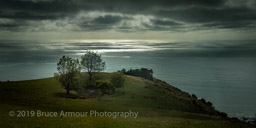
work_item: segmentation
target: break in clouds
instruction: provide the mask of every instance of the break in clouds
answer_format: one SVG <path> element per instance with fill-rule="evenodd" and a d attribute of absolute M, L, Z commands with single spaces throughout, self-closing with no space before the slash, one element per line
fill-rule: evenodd
<path fill-rule="evenodd" d="M 210 29 L 226 29 L 246 31 L 253 31 L 256 27 L 256 0 L 154 0 L 156 1 L 150 0 L 0 0 L 0 31 L 5 32 L 30 32 L 65 31 L 71 32 L 92 31 L 96 31 L 113 30 L 119 32 L 156 31 L 168 31 L 172 32 L 179 31 L 183 32 Z"/>
<path fill-rule="evenodd" d="M 135 41 L 131 40 L 123 41 L 72 41 L 56 42 L 34 41 L 1 40 L 0 44 L 0 63 L 19 62 L 37 62 L 50 63 L 55 62 L 59 59 L 61 55 L 67 55 L 78 59 L 88 50 L 99 52 L 102 56 L 104 58 L 108 57 L 123 58 L 158 57 L 162 58 L 175 57 L 202 58 L 232 58 L 236 57 L 241 58 L 256 58 L 256 45 L 254 41 L 222 41 L 187 42 L 179 41 L 168 42 L 152 41 Z"/>

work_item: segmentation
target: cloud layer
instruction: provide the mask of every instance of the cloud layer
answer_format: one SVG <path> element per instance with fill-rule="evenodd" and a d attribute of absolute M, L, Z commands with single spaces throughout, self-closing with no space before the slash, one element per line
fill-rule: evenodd
<path fill-rule="evenodd" d="M 0 27 L 1 31 L 83 31 L 96 31 L 111 30 L 123 32 L 148 31 L 188 31 L 216 29 L 231 29 L 253 31 L 256 26 L 256 1 L 252 0 L 171 0 L 157 0 L 159 1 L 143 0 L 138 1 L 132 0 L 5 0 L 0 2 Z"/>
<path fill-rule="evenodd" d="M 223 58 L 237 57 L 254 58 L 256 57 L 256 46 L 255 41 L 246 40 L 242 41 L 215 41 L 193 42 L 176 42 L 144 41 L 123 40 L 112 42 L 114 41 L 75 41 L 53 42 L 36 41 L 4 40 L 0 40 L 0 63 L 17 62 L 47 62 L 45 63 L 56 62 L 62 55 L 66 55 L 78 58 L 82 55 L 88 50 L 96 51 L 103 55 L 103 57 L 123 57 L 124 53 L 132 57 L 162 57 L 166 58 L 171 57 L 206 58 L 212 57 Z"/>

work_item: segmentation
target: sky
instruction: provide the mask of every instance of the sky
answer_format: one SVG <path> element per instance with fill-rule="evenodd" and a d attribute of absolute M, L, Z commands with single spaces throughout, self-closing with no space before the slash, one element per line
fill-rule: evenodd
<path fill-rule="evenodd" d="M 0 40 L 9 40 L 13 39 L 20 40 L 24 40 L 67 39 L 112 39 L 169 40 L 183 40 L 187 41 L 206 40 L 256 40 L 256 0 L 153 0 L 67 0 L 0 0 Z"/>

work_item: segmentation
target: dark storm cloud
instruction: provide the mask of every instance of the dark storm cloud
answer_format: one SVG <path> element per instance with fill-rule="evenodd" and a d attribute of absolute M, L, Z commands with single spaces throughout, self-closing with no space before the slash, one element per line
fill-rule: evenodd
<path fill-rule="evenodd" d="M 60 17 L 65 17 L 65 14 L 61 13 L 62 14 L 49 14 L 35 13 L 27 12 L 24 11 L 20 12 L 15 12 L 12 14 L 2 14 L 1 17 L 2 18 L 14 19 L 33 20 L 42 20 L 49 19 L 54 20 L 59 18 Z"/>
<path fill-rule="evenodd" d="M 0 24 L 1 29 L 2 28 L 6 28 L 6 29 L 19 27 L 21 25 L 15 24 L 6 23 L 4 24 Z"/>
<path fill-rule="evenodd" d="M 183 21 L 187 23 L 200 23 L 205 27 L 227 28 L 240 28 L 247 27 L 251 25 L 255 25 L 256 15 L 256 10 L 254 10 L 247 8 L 242 7 L 230 8 L 208 8 L 194 7 L 182 10 L 170 11 L 162 11 L 157 13 L 163 17 L 167 17 L 170 15 L 176 19 L 177 20 Z"/>
<path fill-rule="evenodd" d="M 82 8 L 80 8 L 76 7 L 79 5 L 77 5 L 73 2 L 69 0 L 62 0 L 44 1 L 40 1 L 36 2 L 31 0 L 24 1 L 20 0 L 3 0 L 5 1 L 0 1 L 0 6 L 2 13 L 1 12 L 1 17 L 15 18 L 30 19 L 37 19 L 36 17 L 37 15 L 39 19 L 49 19 L 60 17 L 64 16 L 62 15 L 67 15 L 71 13 L 74 13 Z"/>
<path fill-rule="evenodd" d="M 155 20 L 153 20 L 153 22 L 155 25 L 168 26 L 172 26 L 181 25 L 181 24 L 171 21 Z"/>
<path fill-rule="evenodd" d="M 152 25 L 144 24 L 144 26 L 150 30 L 157 31 L 179 31 L 181 30 L 178 30 L 183 28 L 183 24 L 181 23 L 179 23 L 174 21 L 166 20 L 155 19 L 151 20 Z"/>
<path fill-rule="evenodd" d="M 2 22 L 4 21 L 0 22 L 0 26 L 1 30 L 18 31 L 22 31 L 27 29 L 25 28 L 31 26 L 31 24 L 27 23 L 26 20 L 5 20 L 7 21 Z"/>
<path fill-rule="evenodd" d="M 104 24 L 102 25 L 109 24 L 113 24 L 118 23 L 121 19 L 122 18 L 118 16 L 114 16 L 109 15 L 105 16 L 101 16 L 94 19 L 93 22 L 96 24 Z"/>
<path fill-rule="evenodd" d="M 61 20 L 67 17 L 70 21 L 69 24 L 80 27 L 80 30 L 100 30 L 104 29 L 129 30 L 129 29 L 140 30 L 133 27 L 127 22 L 130 20 L 139 20 L 131 18 L 132 16 L 137 15 L 152 16 L 151 23 L 142 23 L 142 27 L 141 30 L 169 30 L 171 31 L 185 28 L 185 25 L 189 25 L 200 24 L 200 26 L 197 25 L 193 30 L 200 29 L 207 29 L 212 28 L 216 29 L 221 28 L 235 29 L 246 28 L 246 29 L 255 28 L 256 12 L 256 2 L 252 0 L 247 0 L 243 1 L 237 0 L 158 0 L 156 1 L 146 0 L 76 0 L 5 0 L 0 2 L 0 22 L 2 19 L 35 21 L 39 22 L 45 20 Z M 76 16 L 82 12 L 86 13 L 94 11 L 101 13 L 111 13 L 92 18 L 88 16 L 91 20 L 76 22 Z M 19 28 L 18 21 L 12 24 L 0 23 L 0 28 L 12 28 L 23 29 Z M 123 15 L 121 16 L 109 15 L 112 13 L 118 13 Z M 123 25 L 119 25 L 122 21 Z M 130 18 L 126 18 L 130 16 Z"/>
<path fill-rule="evenodd" d="M 127 19 L 126 17 L 117 16 L 107 15 L 105 16 L 100 16 L 95 18 L 95 19 L 88 21 L 81 22 L 79 25 L 82 29 L 82 30 L 86 29 L 84 30 L 97 30 L 108 29 L 112 27 L 112 26 L 116 24 L 122 20 Z"/>

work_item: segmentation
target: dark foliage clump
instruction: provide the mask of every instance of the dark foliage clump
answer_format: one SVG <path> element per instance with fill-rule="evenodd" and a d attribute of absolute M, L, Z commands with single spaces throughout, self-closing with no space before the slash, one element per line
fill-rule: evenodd
<path fill-rule="evenodd" d="M 208 101 L 207 104 L 210 106 L 212 106 L 212 103 Z"/>
<path fill-rule="evenodd" d="M 153 80 L 153 70 L 152 69 L 142 68 L 140 69 L 132 69 L 128 70 L 124 69 L 121 70 L 124 74 L 129 75 L 141 77 L 149 80 Z"/>
<path fill-rule="evenodd" d="M 198 97 L 194 94 L 192 94 L 192 98 L 198 99 L 196 98 Z"/>
<path fill-rule="evenodd" d="M 197 104 L 195 99 L 194 101 L 193 99 L 192 104 L 195 105 Z"/>
<path fill-rule="evenodd" d="M 120 72 L 116 72 L 118 73 L 114 73 L 111 78 L 110 82 L 114 85 L 114 87 L 118 88 L 123 86 L 125 80 L 123 74 Z"/>
<path fill-rule="evenodd" d="M 219 115 L 224 118 L 226 118 L 228 115 L 227 114 L 223 112 L 219 112 Z"/>
<path fill-rule="evenodd" d="M 206 100 L 203 98 L 200 99 L 203 104 L 206 104 Z"/>
<path fill-rule="evenodd" d="M 111 82 L 101 80 L 97 80 L 99 81 L 96 81 L 96 86 L 101 92 L 101 96 L 105 95 L 106 94 L 110 95 L 114 93 L 115 91 L 115 86 L 114 88 L 113 84 L 109 83 Z"/>

